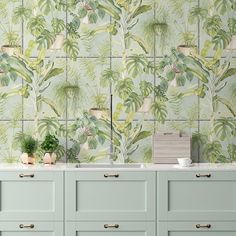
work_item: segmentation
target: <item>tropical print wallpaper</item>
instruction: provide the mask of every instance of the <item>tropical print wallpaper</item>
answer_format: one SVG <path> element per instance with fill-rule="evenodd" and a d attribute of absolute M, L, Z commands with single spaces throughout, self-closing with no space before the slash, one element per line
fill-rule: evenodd
<path fill-rule="evenodd" d="M 40 145 L 48 133 L 58 137 L 60 144 L 55 151 L 59 160 L 71 162 L 105 162 L 111 154 L 115 161 L 136 162 L 152 162 L 152 136 L 154 132 L 183 132 L 192 136 L 192 157 L 195 162 L 230 162 L 236 159 L 236 41 L 236 0 L 230 0 L 17 0 L 0 0 L 0 35 L 1 39 L 0 70 L 0 160 L 10 162 L 18 161 L 21 151 L 19 143 L 25 135 L 32 135 Z M 36 154 L 40 163 L 43 151 L 39 146 Z"/>

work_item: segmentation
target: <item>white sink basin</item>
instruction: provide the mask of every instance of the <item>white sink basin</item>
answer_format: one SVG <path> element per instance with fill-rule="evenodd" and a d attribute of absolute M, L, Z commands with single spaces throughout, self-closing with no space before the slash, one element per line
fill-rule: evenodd
<path fill-rule="evenodd" d="M 76 164 L 76 168 L 82 168 L 80 169 L 87 168 L 113 168 L 111 169 L 116 168 L 145 168 L 145 165 L 143 164 L 132 164 L 134 163 L 128 164 L 90 164 L 83 163 L 79 164 Z"/>

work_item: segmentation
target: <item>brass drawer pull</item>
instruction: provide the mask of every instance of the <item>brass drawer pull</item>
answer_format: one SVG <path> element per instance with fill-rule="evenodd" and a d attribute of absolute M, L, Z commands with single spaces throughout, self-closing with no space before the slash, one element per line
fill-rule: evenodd
<path fill-rule="evenodd" d="M 119 225 L 117 224 L 112 225 L 106 224 L 105 223 L 104 228 L 108 229 L 109 228 L 117 228 L 115 229 L 119 228 Z"/>
<path fill-rule="evenodd" d="M 34 178 L 34 174 L 19 174 L 19 177 L 22 178 L 28 177 L 29 178 Z"/>
<path fill-rule="evenodd" d="M 27 225 L 21 224 L 20 223 L 19 228 L 24 229 L 22 228 L 33 229 L 35 227 L 34 224 Z"/>
<path fill-rule="evenodd" d="M 209 174 L 196 174 L 197 179 L 198 178 L 203 177 L 210 178 L 211 176 L 210 172 Z"/>
<path fill-rule="evenodd" d="M 203 225 L 197 224 L 196 227 L 198 229 L 202 228 L 206 228 L 210 229 L 211 228 L 211 224 Z"/>
<path fill-rule="evenodd" d="M 119 174 L 104 174 L 105 179 L 106 178 L 111 177 L 118 178 L 119 176 Z"/>

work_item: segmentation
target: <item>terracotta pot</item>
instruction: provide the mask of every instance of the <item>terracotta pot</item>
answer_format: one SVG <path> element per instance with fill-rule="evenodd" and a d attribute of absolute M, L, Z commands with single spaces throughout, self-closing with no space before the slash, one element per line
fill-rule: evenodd
<path fill-rule="evenodd" d="M 55 164 L 56 162 L 57 155 L 54 153 L 46 152 L 44 155 L 43 159 L 43 163 L 46 164 Z"/>
<path fill-rule="evenodd" d="M 1 71 L 0 69 L 0 77 L 5 75 L 4 71 Z"/>
<path fill-rule="evenodd" d="M 7 55 L 12 56 L 21 52 L 21 47 L 19 45 L 13 46 L 8 45 L 4 45 L 1 47 L 1 51 L 4 53 L 9 54 Z"/>
<path fill-rule="evenodd" d="M 98 119 L 102 119 L 101 118 L 108 115 L 109 109 L 103 109 L 95 108 L 91 108 L 89 111 L 90 114 Z"/>
<path fill-rule="evenodd" d="M 197 52 L 197 46 L 191 46 L 183 45 L 179 45 L 177 48 L 177 50 L 181 53 L 182 53 L 186 56 L 191 56 L 189 55 L 193 54 Z"/>
<path fill-rule="evenodd" d="M 88 11 L 92 11 L 93 10 L 91 6 L 90 5 L 86 3 L 82 3 L 83 7 Z"/>
<path fill-rule="evenodd" d="M 65 38 L 66 37 L 62 34 L 58 34 L 57 36 L 56 34 L 55 40 L 51 47 L 49 48 L 52 50 L 60 50 L 62 49 Z"/>
<path fill-rule="evenodd" d="M 138 112 L 143 113 L 148 113 L 150 111 L 152 104 L 152 98 L 151 97 L 148 97 L 144 98 L 144 101 L 142 105 L 139 109 Z"/>
<path fill-rule="evenodd" d="M 228 50 L 236 50 L 236 35 L 233 35 L 231 41 L 227 47 L 225 48 Z"/>
<path fill-rule="evenodd" d="M 23 153 L 20 158 L 22 163 L 25 164 L 30 164 L 34 165 L 36 161 L 36 159 L 34 155 L 33 156 L 26 153 Z"/>

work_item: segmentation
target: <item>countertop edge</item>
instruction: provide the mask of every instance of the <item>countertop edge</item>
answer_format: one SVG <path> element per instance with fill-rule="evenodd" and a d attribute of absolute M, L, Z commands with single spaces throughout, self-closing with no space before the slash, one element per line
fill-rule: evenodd
<path fill-rule="evenodd" d="M 63 172 L 77 171 L 81 172 L 88 171 L 108 171 L 112 172 L 119 171 L 131 171 L 129 172 L 146 171 L 160 172 L 165 171 L 174 171 L 178 172 L 179 171 L 183 172 L 196 171 L 236 171 L 236 164 L 214 164 L 206 163 L 194 164 L 193 166 L 189 167 L 180 168 L 178 165 L 164 164 L 145 164 L 144 162 L 145 167 L 141 168 L 99 168 L 87 168 L 76 168 L 75 165 L 77 164 L 71 164 L 59 163 L 55 165 L 45 165 L 39 164 L 35 165 L 31 165 L 15 164 L 17 163 L 10 164 L 0 163 L 0 172 L 7 171 L 65 171 Z"/>

